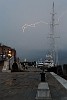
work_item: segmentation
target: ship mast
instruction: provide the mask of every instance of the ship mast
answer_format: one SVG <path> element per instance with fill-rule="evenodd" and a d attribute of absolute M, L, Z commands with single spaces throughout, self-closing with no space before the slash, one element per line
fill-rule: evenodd
<path fill-rule="evenodd" d="M 55 34 L 54 30 L 55 26 L 55 18 L 54 5 L 54 1 L 53 3 L 52 11 L 51 16 L 52 14 L 51 19 L 52 19 L 50 25 L 50 30 L 51 30 L 49 35 L 50 39 L 50 55 L 51 55 L 54 62 L 55 63 L 56 63 L 56 59 L 55 46 Z"/>

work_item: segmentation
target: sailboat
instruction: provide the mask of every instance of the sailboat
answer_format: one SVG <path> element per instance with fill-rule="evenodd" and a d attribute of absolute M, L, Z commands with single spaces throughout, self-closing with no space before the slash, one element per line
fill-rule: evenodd
<path fill-rule="evenodd" d="M 54 15 L 55 17 L 54 8 L 54 3 L 53 1 L 52 14 L 51 12 L 52 18 L 50 25 L 50 29 L 51 31 L 49 35 L 50 41 L 50 47 L 49 54 L 46 55 L 46 60 L 45 58 L 44 64 L 45 68 L 50 68 L 55 66 L 56 58 L 55 44 L 55 37 L 54 30 L 56 23 L 55 25 L 55 20 Z"/>

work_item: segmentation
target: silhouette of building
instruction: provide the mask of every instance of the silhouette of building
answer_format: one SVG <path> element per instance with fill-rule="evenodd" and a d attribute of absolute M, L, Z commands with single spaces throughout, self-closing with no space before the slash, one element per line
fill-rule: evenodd
<path fill-rule="evenodd" d="M 8 46 L 4 45 L 3 46 L 0 42 L 0 61 L 6 60 L 8 58 L 14 56 L 16 59 L 16 50 Z"/>

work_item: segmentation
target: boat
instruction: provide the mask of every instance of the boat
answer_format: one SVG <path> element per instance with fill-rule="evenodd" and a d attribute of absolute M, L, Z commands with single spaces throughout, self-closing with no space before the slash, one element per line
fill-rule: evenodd
<path fill-rule="evenodd" d="M 45 64 L 43 62 L 41 58 L 37 63 L 37 67 L 40 68 Z"/>
<path fill-rule="evenodd" d="M 45 64 L 43 62 L 39 62 L 37 65 L 37 67 L 41 67 Z"/>
<path fill-rule="evenodd" d="M 44 65 L 45 68 L 49 68 L 54 67 L 54 62 L 51 55 L 46 55 L 46 58 L 43 65 Z"/>
<path fill-rule="evenodd" d="M 50 24 L 50 30 L 51 30 L 49 34 L 49 38 L 50 42 L 49 44 L 50 44 L 49 48 L 48 53 L 46 56 L 46 58 L 44 64 L 45 67 L 48 68 L 54 67 L 55 64 L 56 66 L 56 62 L 57 58 L 56 60 L 56 55 L 55 42 L 55 37 L 56 39 L 55 35 L 54 30 L 56 24 L 55 21 L 55 16 L 54 7 L 54 3 L 53 1 L 52 14 L 51 12 L 52 17 L 50 18 L 52 18 Z"/>

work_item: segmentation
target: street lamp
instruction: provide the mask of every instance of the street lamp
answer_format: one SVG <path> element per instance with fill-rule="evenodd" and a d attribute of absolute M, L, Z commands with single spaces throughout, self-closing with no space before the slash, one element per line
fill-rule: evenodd
<path fill-rule="evenodd" d="M 10 59 L 12 55 L 11 54 L 11 50 L 8 51 L 8 52 L 9 64 L 9 71 L 10 69 Z"/>

